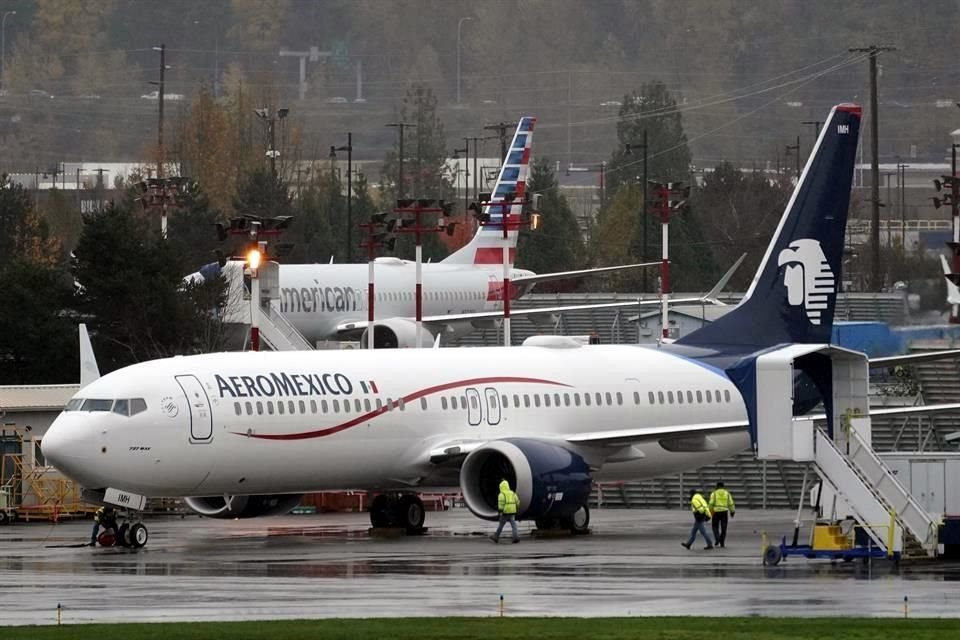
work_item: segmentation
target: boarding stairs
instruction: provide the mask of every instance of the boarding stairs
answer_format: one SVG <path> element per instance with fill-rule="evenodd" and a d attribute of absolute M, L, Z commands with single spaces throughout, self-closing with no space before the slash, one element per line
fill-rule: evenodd
<path fill-rule="evenodd" d="M 929 556 L 937 552 L 937 528 L 934 520 L 905 489 L 888 466 L 878 457 L 871 445 L 871 425 L 868 408 L 869 366 L 866 355 L 830 345 L 791 345 L 760 355 L 754 364 L 756 416 L 752 430 L 760 460 L 790 460 L 810 464 L 848 513 L 854 517 L 876 545 L 891 553 L 903 552 L 905 532 L 913 536 Z M 791 403 L 784 403 L 779 399 L 792 396 L 794 368 L 801 369 L 815 357 L 830 357 L 832 372 L 832 430 L 817 427 L 812 418 L 793 419 Z"/>
<path fill-rule="evenodd" d="M 279 301 L 280 293 L 278 264 L 269 260 L 259 268 L 260 303 L 257 323 L 261 340 L 267 348 L 276 351 L 312 350 L 313 346 L 286 318 L 280 311 Z M 228 261 L 223 268 L 223 274 L 227 282 L 227 299 L 224 312 L 224 322 L 235 329 L 234 334 L 240 333 L 244 340 L 244 347 L 248 346 L 249 330 L 251 323 L 251 288 L 245 280 L 243 261 Z"/>

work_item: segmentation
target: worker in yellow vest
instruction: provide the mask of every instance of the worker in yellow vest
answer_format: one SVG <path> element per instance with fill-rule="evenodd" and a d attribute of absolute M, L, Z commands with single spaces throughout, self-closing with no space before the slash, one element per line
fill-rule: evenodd
<path fill-rule="evenodd" d="M 712 527 L 716 544 L 720 547 L 725 547 L 725 540 L 727 532 L 728 518 L 735 516 L 735 502 L 730 492 L 726 490 L 722 481 L 718 481 L 715 489 L 710 495 L 708 504 L 712 514 Z"/>
<path fill-rule="evenodd" d="M 516 518 L 519 508 L 519 499 L 516 493 L 511 490 L 508 480 L 504 479 L 499 485 L 500 491 L 498 498 L 499 523 L 496 532 L 491 538 L 495 543 L 499 543 L 499 538 L 506 523 L 509 522 L 512 529 L 512 543 L 518 543 L 519 539 Z"/>
<path fill-rule="evenodd" d="M 710 509 L 707 500 L 703 497 L 699 491 L 691 489 L 689 494 L 691 511 L 694 517 L 694 523 L 687 542 L 681 543 L 683 547 L 689 550 L 694 542 L 698 532 L 702 535 L 707 544 L 703 549 L 708 550 L 713 549 L 713 542 L 704 524 L 710 520 Z"/>

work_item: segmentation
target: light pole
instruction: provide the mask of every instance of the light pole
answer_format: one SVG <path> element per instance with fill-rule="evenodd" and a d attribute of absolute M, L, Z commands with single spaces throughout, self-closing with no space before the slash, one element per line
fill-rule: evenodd
<path fill-rule="evenodd" d="M 347 263 L 352 263 L 352 132 L 347 132 L 347 145 L 338 147 L 334 146 L 330 146 L 330 159 L 336 159 L 336 151 L 347 151 L 347 157 L 347 234 L 346 240 L 347 244 Z"/>
<path fill-rule="evenodd" d="M 0 18 L 0 88 L 3 88 L 5 80 L 5 24 L 6 20 L 9 15 L 16 15 L 17 12 L 14 10 L 3 12 L 2 20 Z M 458 73 L 458 84 L 459 82 L 459 71 Z"/>
<path fill-rule="evenodd" d="M 459 19 L 457 27 L 457 71 L 456 75 L 457 81 L 457 104 L 461 105 L 461 31 L 463 22 L 474 19 L 471 17 L 463 17 Z"/>

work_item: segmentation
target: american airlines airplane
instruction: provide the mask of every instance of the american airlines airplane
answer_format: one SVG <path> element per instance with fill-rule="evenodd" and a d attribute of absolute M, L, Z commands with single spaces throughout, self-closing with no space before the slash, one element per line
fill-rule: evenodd
<path fill-rule="evenodd" d="M 484 209 L 490 221 L 481 226 L 469 243 L 440 262 L 422 265 L 424 327 L 428 332 L 423 341 L 427 346 L 439 335 L 448 342 L 503 317 L 503 214 L 507 206 L 488 206 Z M 327 340 L 365 340 L 368 327 L 368 266 L 364 264 L 281 264 L 279 268 L 279 310 L 310 343 Z M 375 281 L 376 285 L 374 347 L 416 347 L 415 298 L 415 262 L 383 256 L 375 260 Z M 517 201 L 506 212 L 511 221 L 519 220 L 528 180 L 535 118 L 523 117 L 519 122 L 491 195 L 491 202 L 504 201 L 511 192 Z M 657 262 L 540 274 L 513 267 L 517 252 L 518 229 L 508 230 L 508 251 L 511 301 L 529 293 L 536 283 L 589 276 L 621 270 L 657 266 Z M 635 301 L 543 309 L 514 309 L 511 315 L 541 318 L 570 309 L 622 307 L 636 307 L 639 303 Z M 211 263 L 186 277 L 186 281 L 199 282 L 231 270 L 243 272 L 243 261 L 230 261 L 223 264 Z M 652 299 L 645 304 L 660 304 Z"/>
<path fill-rule="evenodd" d="M 838 105 L 830 113 L 747 294 L 736 308 L 715 322 L 669 345 L 587 345 L 563 335 L 532 337 L 519 347 L 369 351 L 224 353 L 169 358 L 129 366 L 90 382 L 72 399 L 41 441 L 47 461 L 84 486 L 90 498 L 139 510 L 148 496 L 184 496 L 189 507 L 209 517 L 240 518 L 286 513 L 306 491 L 358 489 L 378 492 L 370 507 L 372 524 L 421 530 L 425 512 L 416 490 L 459 487 L 468 508 L 479 518 L 496 519 L 498 483 L 507 478 L 520 496 L 520 518 L 581 531 L 590 523 L 587 502 L 592 482 L 648 478 L 700 467 L 748 448 L 749 403 L 734 380 L 736 367 L 779 344 L 829 343 L 861 115 L 858 105 Z M 146 544 L 148 533 L 136 520 L 125 532 L 133 547 Z"/>

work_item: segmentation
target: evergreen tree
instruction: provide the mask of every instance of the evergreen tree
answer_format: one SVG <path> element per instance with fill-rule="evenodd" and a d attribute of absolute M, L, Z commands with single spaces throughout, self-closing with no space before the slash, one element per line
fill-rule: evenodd
<path fill-rule="evenodd" d="M 540 194 L 539 212 L 541 216 L 541 226 L 538 230 L 522 229 L 518 241 L 517 266 L 539 273 L 577 269 L 583 265 L 584 255 L 584 247 L 581 233 L 575 216 L 566 199 L 560 192 L 551 161 L 544 159 L 538 159 L 532 165 L 528 192 Z"/>

